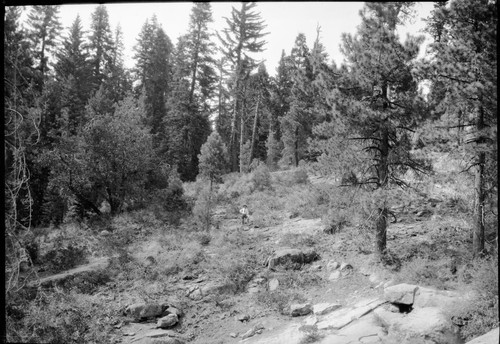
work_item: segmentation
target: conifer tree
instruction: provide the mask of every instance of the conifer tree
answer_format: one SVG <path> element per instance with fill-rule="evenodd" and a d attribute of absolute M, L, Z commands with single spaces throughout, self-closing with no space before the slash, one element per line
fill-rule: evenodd
<path fill-rule="evenodd" d="M 104 5 L 98 5 L 91 16 L 91 25 L 89 39 L 90 62 L 93 69 L 93 89 L 97 90 L 110 72 L 113 56 L 113 48 L 114 46 L 113 37 L 109 21 L 109 17 L 107 9 Z"/>
<path fill-rule="evenodd" d="M 28 14 L 29 37 L 34 53 L 34 57 L 36 60 L 38 65 L 37 69 L 39 72 L 39 79 L 38 83 L 39 91 L 43 90 L 43 87 L 48 69 L 48 61 L 50 53 L 54 52 L 58 44 L 57 39 L 62 27 L 58 15 L 61 6 L 47 5 L 34 5 Z"/>
<path fill-rule="evenodd" d="M 427 31 L 433 35 L 435 41 L 429 47 L 430 57 L 428 61 L 422 61 L 413 73 L 421 79 L 430 79 L 432 83 L 431 96 L 437 106 L 440 121 L 450 123 L 444 126 L 466 130 L 458 131 L 459 137 L 464 134 L 464 146 L 459 139 L 458 152 L 464 152 L 473 159 L 467 170 L 474 170 L 474 195 L 473 240 L 472 251 L 475 257 L 482 254 L 485 248 L 485 217 L 487 213 L 486 199 L 487 195 L 496 197 L 493 192 L 497 187 L 497 69 L 497 35 L 498 13 L 497 2 L 484 1 L 456 0 L 446 6 L 442 3 L 437 4 L 428 21 Z"/>
<path fill-rule="evenodd" d="M 166 96 L 170 90 L 170 85 L 172 74 L 171 56 L 173 49 L 172 43 L 158 22 L 156 15 L 144 23 L 140 32 L 137 44 L 134 48 L 135 52 L 136 65 L 135 70 L 140 83 L 139 90 L 144 90 L 146 102 L 147 121 L 154 136 L 154 147 L 158 148 L 162 141 L 161 133 L 164 133 L 164 118 L 166 114 Z"/>
<path fill-rule="evenodd" d="M 242 97 L 245 80 L 248 76 L 250 72 L 256 65 L 255 60 L 248 55 L 252 53 L 262 52 L 266 43 L 262 38 L 267 34 L 263 32 L 265 28 L 264 22 L 260 19 L 260 14 L 254 11 L 257 4 L 253 2 L 250 3 L 242 3 L 240 11 L 232 7 L 231 18 L 225 18 L 227 27 L 222 31 L 223 35 L 217 34 L 222 44 L 222 51 L 224 55 L 232 65 L 234 70 L 233 83 L 231 89 L 233 100 L 233 104 L 231 122 L 231 131 L 229 143 L 230 161 L 231 171 L 238 171 L 238 131 L 240 132 L 239 139 L 240 147 L 244 144 L 245 138 L 241 136 L 242 130 L 244 126 L 244 120 L 242 116 L 242 108 L 244 99 Z M 239 119 L 240 123 L 240 128 L 237 127 Z"/>
<path fill-rule="evenodd" d="M 405 182 L 401 180 L 400 175 L 410 168 L 424 173 L 426 169 L 425 163 L 411 156 L 407 131 L 415 128 L 421 115 L 418 111 L 423 102 L 417 97 L 417 84 L 411 75 L 412 62 L 418 54 L 419 46 L 423 38 L 408 36 L 405 42 L 401 44 L 396 33 L 396 25 L 401 24 L 411 8 L 411 3 L 366 3 L 361 12 L 362 22 L 356 35 L 343 34 L 342 50 L 347 60 L 347 66 L 341 68 L 342 76 L 337 80 L 338 86 L 331 97 L 336 99 L 336 107 L 329 119 L 315 128 L 315 132 L 322 144 L 322 155 L 319 160 L 340 174 L 348 162 L 350 169 L 355 169 L 357 183 L 372 191 L 374 210 L 375 247 L 378 255 L 382 257 L 386 250 L 386 234 L 391 194 L 395 186 L 406 186 Z"/>
<path fill-rule="evenodd" d="M 69 35 L 63 42 L 63 47 L 57 55 L 57 61 L 55 65 L 55 78 L 62 86 L 61 104 L 63 113 L 62 116 L 63 125 L 68 135 L 76 135 L 78 127 L 83 124 L 84 116 L 85 106 L 90 96 L 91 88 L 91 67 L 83 38 L 83 30 L 80 17 L 77 15 L 69 31 Z"/>
<path fill-rule="evenodd" d="M 167 115 L 165 119 L 166 136 L 163 145 L 163 150 L 169 160 L 178 165 L 182 180 L 194 180 L 198 172 L 198 157 L 202 145 L 210 133 L 210 116 L 213 111 L 210 101 L 214 94 L 216 78 L 214 66 L 215 62 L 212 56 L 214 49 L 214 45 L 210 40 L 211 35 L 207 28 L 212 19 L 210 3 L 197 3 L 193 7 L 190 19 L 189 32 L 179 38 L 173 57 L 173 78 L 171 90 L 167 102 Z"/>
<path fill-rule="evenodd" d="M 214 183 L 220 182 L 222 175 L 226 172 L 227 154 L 227 149 L 220 136 L 215 130 L 210 135 L 205 143 L 203 144 L 199 158 L 200 163 L 199 167 L 200 171 L 200 176 L 209 180 L 211 184 Z"/>

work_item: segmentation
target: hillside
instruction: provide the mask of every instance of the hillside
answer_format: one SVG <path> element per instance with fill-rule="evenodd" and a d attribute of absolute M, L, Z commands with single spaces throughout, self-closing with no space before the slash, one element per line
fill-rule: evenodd
<path fill-rule="evenodd" d="M 491 257 L 472 262 L 470 230 L 467 219 L 467 179 L 456 173 L 460 165 L 442 156 L 434 160 L 435 174 L 413 182 L 418 191 L 408 191 L 406 198 L 393 206 L 395 218 L 388 228 L 388 252 L 383 262 L 377 261 L 373 248 L 373 236 L 363 219 L 359 202 L 353 202 L 343 225 L 331 234 L 323 232 L 340 195 L 335 180 L 315 175 L 306 168 L 262 174 L 257 171 L 244 175 L 228 175 L 218 189 L 217 205 L 213 214 L 213 225 L 209 231 L 200 230 L 188 212 L 174 223 L 169 214 L 150 210 L 140 210 L 123 214 L 105 221 L 83 224 L 65 224 L 45 238 L 41 229 L 36 232 L 40 248 L 38 269 L 40 288 L 37 298 L 29 302 L 26 309 L 17 309 L 19 322 L 14 324 L 20 331 L 29 324 L 37 335 L 57 341 L 69 336 L 79 336 L 89 342 L 140 343 L 234 343 L 249 335 L 248 343 L 330 343 L 340 331 L 359 331 L 367 326 L 380 335 L 370 339 L 389 342 L 388 329 L 376 312 L 388 308 L 378 304 L 348 327 L 318 329 L 338 306 L 341 312 L 354 311 L 375 300 L 385 300 L 387 288 L 403 283 L 419 286 L 420 290 L 443 290 L 437 302 L 443 314 L 466 340 L 495 328 L 498 306 L 497 262 L 492 232 L 488 238 Z M 290 305 L 303 303 L 337 305 L 323 315 L 290 317 Z M 175 322 L 166 329 L 158 329 L 158 320 L 167 308 L 179 312 Z M 57 275 L 41 269 L 55 266 L 57 258 L 61 267 L 87 262 Z M 242 226 L 238 211 L 243 203 L 250 208 L 250 222 Z M 309 257 L 299 261 L 275 258 L 298 251 Z M 186 199 L 196 197 L 198 186 L 194 184 L 184 184 Z M 88 255 L 86 260 L 73 256 L 77 250 Z M 56 256 L 46 255 L 50 250 L 58 252 Z M 478 295 L 478 289 L 491 294 Z M 412 314 L 411 307 L 402 313 Z"/>

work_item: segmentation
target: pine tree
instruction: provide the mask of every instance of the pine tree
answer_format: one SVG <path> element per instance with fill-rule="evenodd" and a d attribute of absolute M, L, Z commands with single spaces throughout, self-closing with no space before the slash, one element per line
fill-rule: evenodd
<path fill-rule="evenodd" d="M 205 143 L 203 144 L 199 158 L 200 163 L 199 167 L 200 171 L 200 176 L 209 180 L 211 184 L 214 183 L 220 182 L 222 175 L 226 172 L 227 154 L 227 149 L 220 136 L 215 130 L 210 135 Z"/>
<path fill-rule="evenodd" d="M 144 89 L 146 101 L 147 122 L 154 137 L 154 147 L 158 148 L 162 141 L 161 135 L 164 131 L 163 121 L 166 114 L 166 96 L 169 92 L 172 75 L 171 56 L 173 49 L 172 43 L 158 22 L 156 16 L 152 16 L 151 20 L 146 20 L 139 34 L 138 42 L 135 48 L 136 69 L 137 76 L 140 82 L 139 90 Z"/>
<path fill-rule="evenodd" d="M 57 39 L 61 29 L 62 28 L 58 17 L 60 6 L 54 6 L 34 5 L 31 9 L 28 15 L 29 37 L 34 53 L 34 57 L 37 61 L 39 74 L 38 89 L 42 91 L 48 69 L 48 63 L 49 55 L 54 52 L 57 46 Z"/>
<path fill-rule="evenodd" d="M 275 136 L 274 138 L 279 142 L 281 142 L 280 120 L 289 112 L 290 108 L 291 90 L 293 83 L 291 77 L 292 73 L 292 69 L 290 57 L 286 55 L 284 51 L 283 51 L 277 68 L 275 77 L 271 78 L 270 93 L 270 103 L 269 133 L 274 132 Z M 273 154 L 273 159 L 280 157 L 281 149 L 279 154 Z"/>
<path fill-rule="evenodd" d="M 362 21 L 355 36 L 343 34 L 342 51 L 347 59 L 347 66 L 340 69 L 342 75 L 337 78 L 338 88 L 332 92 L 331 98 L 336 99 L 335 107 L 327 121 L 316 127 L 315 131 L 319 141 L 322 141 L 322 155 L 319 160 L 340 174 L 347 164 L 354 170 L 358 184 L 372 191 L 375 207 L 374 211 L 375 247 L 378 255 L 382 256 L 386 250 L 386 238 L 387 222 L 391 193 L 395 186 L 406 186 L 405 182 L 400 179 L 400 175 L 410 168 L 425 173 L 426 167 L 424 163 L 411 156 L 407 131 L 415 128 L 419 120 L 418 110 L 422 103 L 417 96 L 417 85 L 411 75 L 412 61 L 418 54 L 419 45 L 423 38 L 408 36 L 405 43 L 401 43 L 396 33 L 396 25 L 400 24 L 411 8 L 411 3 L 366 3 L 361 13 Z"/>
<path fill-rule="evenodd" d="M 260 14 L 253 11 L 257 3 L 242 3 L 240 11 L 232 7 L 231 19 L 225 18 L 227 26 L 222 32 L 223 36 L 217 34 L 222 44 L 222 51 L 224 55 L 233 66 L 234 74 L 232 87 L 233 105 L 231 123 L 231 131 L 229 145 L 231 171 L 238 171 L 238 119 L 240 122 L 240 135 L 239 139 L 240 147 L 244 144 L 245 138 L 241 136 L 244 125 L 244 121 L 242 108 L 244 99 L 242 96 L 245 80 L 248 76 L 250 72 L 256 65 L 256 61 L 247 54 L 252 53 L 262 52 L 266 43 L 262 38 L 267 34 L 262 32 L 265 27 L 264 22 L 260 19 Z"/>
<path fill-rule="evenodd" d="M 88 59 L 89 57 L 85 50 L 85 44 L 83 38 L 83 31 L 80 18 L 78 15 L 74 21 L 70 29 L 69 35 L 63 42 L 63 47 L 56 56 L 57 60 L 55 66 L 55 79 L 61 84 L 62 88 L 61 104 L 63 113 L 62 120 L 66 123 L 62 124 L 69 135 L 76 135 L 78 128 L 83 124 L 84 116 L 85 106 L 90 96 L 91 88 L 91 66 Z"/>
<path fill-rule="evenodd" d="M 110 72 L 108 77 L 105 81 L 106 89 L 109 91 L 112 102 L 116 103 L 121 100 L 131 91 L 132 87 L 129 72 L 124 68 L 123 52 L 124 54 L 123 33 L 119 22 L 114 32 L 113 47 L 111 53 L 111 62 L 109 68 Z"/>
<path fill-rule="evenodd" d="M 465 151 L 474 161 L 468 168 L 474 170 L 475 188 L 472 253 L 476 256 L 483 254 L 485 247 L 485 215 L 487 211 L 486 202 L 487 190 L 496 190 L 497 156 L 497 45 L 497 3 L 485 0 L 481 1 L 457 0 L 446 6 L 442 4 L 436 6 L 428 21 L 428 30 L 436 39 L 430 46 L 430 61 L 423 61 L 414 72 L 418 77 L 432 80 L 432 93 L 434 104 L 438 104 L 439 119 L 451 121 L 448 127 L 465 128 L 465 145 L 459 145 L 459 152 Z"/>
<path fill-rule="evenodd" d="M 108 77 L 111 68 L 113 56 L 113 50 L 114 44 L 107 9 L 104 5 L 98 5 L 92 14 L 90 34 L 88 38 L 89 40 L 90 62 L 93 69 L 93 89 L 97 90 L 102 82 Z"/>
<path fill-rule="evenodd" d="M 194 5 L 190 18 L 189 32 L 179 38 L 173 57 L 173 78 L 171 90 L 167 102 L 167 114 L 165 121 L 166 135 L 163 150 L 169 160 L 178 165 L 182 180 L 194 180 L 198 172 L 198 157 L 202 145 L 206 140 L 210 132 L 210 116 L 213 110 L 210 101 L 214 94 L 216 77 L 214 67 L 215 62 L 212 57 L 214 46 L 210 41 L 210 35 L 208 31 L 208 24 L 212 21 L 210 3 L 199 3 Z"/>

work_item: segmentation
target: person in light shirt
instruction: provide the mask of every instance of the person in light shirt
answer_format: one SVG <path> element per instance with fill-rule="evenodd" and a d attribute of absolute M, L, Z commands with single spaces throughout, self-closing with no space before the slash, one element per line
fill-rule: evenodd
<path fill-rule="evenodd" d="M 249 212 L 247 206 L 248 205 L 243 205 L 243 206 L 240 210 L 240 212 L 242 220 L 242 225 L 245 225 L 245 219 L 248 224 L 248 218 Z"/>

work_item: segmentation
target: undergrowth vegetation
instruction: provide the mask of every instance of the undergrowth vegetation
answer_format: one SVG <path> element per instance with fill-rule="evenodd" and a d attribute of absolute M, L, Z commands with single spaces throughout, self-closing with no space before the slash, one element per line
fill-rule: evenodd
<path fill-rule="evenodd" d="M 272 245 L 260 245 L 267 239 L 264 231 L 251 234 L 240 227 L 239 208 L 246 203 L 250 211 L 251 227 L 264 229 L 297 219 L 322 219 L 324 234 L 284 233 L 275 244 L 283 247 L 316 249 L 320 253 L 330 250 L 324 239 L 331 234 L 339 238 L 338 250 L 363 264 L 373 252 L 373 228 L 370 221 L 376 202 L 360 187 L 340 187 L 316 180 L 312 183 L 305 167 L 271 173 L 265 165 L 258 164 L 248 174 L 225 174 L 223 182 L 208 190 L 203 181 L 184 183 L 184 193 L 167 191 L 176 195 L 176 205 L 153 206 L 81 223 L 72 222 L 49 230 L 38 229 L 27 241 L 33 243 L 28 252 L 39 270 L 54 273 L 85 263 L 94 257 L 110 256 L 110 263 L 106 268 L 81 274 L 58 283 L 56 289 L 37 292 L 33 290 L 9 299 L 6 308 L 11 339 L 21 341 L 39 341 L 59 343 L 110 342 L 115 341 L 112 328 L 120 319 L 124 304 L 153 301 L 167 294 L 185 299 L 184 292 L 175 289 L 175 281 L 209 274 L 217 285 L 211 300 L 225 307 L 247 291 L 248 283 L 258 276 L 278 279 L 279 289 L 271 291 L 266 289 L 251 296 L 255 304 L 269 311 L 287 315 L 290 304 L 308 301 L 306 289 L 325 286 L 329 282 L 314 271 L 277 268 L 274 272 L 262 269 L 265 259 L 273 254 Z M 470 339 L 498 325 L 495 317 L 498 313 L 498 260 L 493 258 L 496 251 L 492 240 L 488 247 L 490 255 L 473 261 L 470 251 L 471 237 L 469 193 L 456 192 L 463 187 L 437 173 L 419 179 L 407 174 L 406 180 L 422 187 L 396 192 L 391 196 L 391 208 L 394 212 L 388 232 L 388 248 L 380 266 L 392 274 L 396 281 L 453 290 L 470 291 L 471 295 L 466 304 L 451 310 L 449 315 L 461 320 L 461 332 L 464 338 Z M 497 223 L 490 217 L 487 224 L 487 238 L 495 238 Z M 320 333 L 310 330 L 301 342 L 312 343 L 321 339 Z M 102 301 L 105 295 L 113 295 L 115 302 Z M 459 183 L 466 183 L 466 176 L 456 174 Z M 117 290 L 127 293 L 118 297 Z M 207 198 L 211 202 L 207 211 Z"/>

